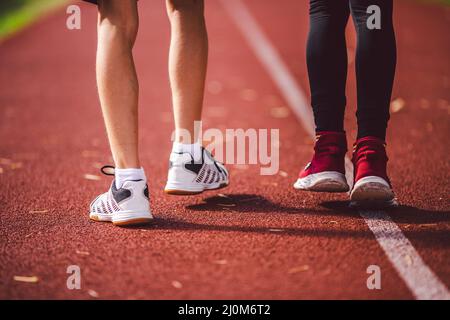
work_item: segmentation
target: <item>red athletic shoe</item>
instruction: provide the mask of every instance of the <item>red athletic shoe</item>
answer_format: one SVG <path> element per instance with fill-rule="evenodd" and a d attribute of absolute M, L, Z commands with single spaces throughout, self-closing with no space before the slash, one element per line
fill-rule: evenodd
<path fill-rule="evenodd" d="M 316 137 L 316 141 L 314 149 L 315 153 L 311 162 L 300 172 L 299 177 L 293 187 L 300 190 L 323 192 L 347 192 L 349 189 L 345 176 L 345 154 L 347 150 L 347 146 L 346 137 L 344 132 L 319 132 Z"/>
<path fill-rule="evenodd" d="M 396 204 L 395 196 L 392 189 L 386 170 L 388 158 L 386 154 L 385 146 L 385 142 L 378 138 L 369 136 L 357 140 L 354 146 L 352 162 L 354 166 L 354 185 L 350 196 L 351 200 L 351 205 L 357 206 L 374 205 L 382 205 L 391 206 Z"/>

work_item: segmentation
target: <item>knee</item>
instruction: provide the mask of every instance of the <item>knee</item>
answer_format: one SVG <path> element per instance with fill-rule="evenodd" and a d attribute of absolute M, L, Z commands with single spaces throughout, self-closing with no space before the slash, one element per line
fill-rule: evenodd
<path fill-rule="evenodd" d="M 194 18 L 198 18 L 203 19 L 204 9 L 204 0 L 167 0 L 167 10 L 170 21 L 177 19 L 185 17 Z"/>
<path fill-rule="evenodd" d="M 126 10 L 114 10 L 114 8 L 100 8 L 99 13 L 98 28 L 100 33 L 109 40 L 116 39 L 123 41 L 127 43 L 132 46 L 135 42 L 139 26 L 137 12 Z"/>

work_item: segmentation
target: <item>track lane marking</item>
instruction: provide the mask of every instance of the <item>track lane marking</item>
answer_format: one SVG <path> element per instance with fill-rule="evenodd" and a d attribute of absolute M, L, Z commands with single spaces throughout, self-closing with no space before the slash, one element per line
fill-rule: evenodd
<path fill-rule="evenodd" d="M 450 300 L 450 293 L 446 287 L 422 259 L 411 243 L 387 213 L 382 211 L 358 210 L 359 214 L 363 218 L 379 244 L 396 270 L 417 300 L 440 299 Z M 256 20 L 241 0 L 220 0 L 222 5 L 237 27 L 258 59 L 270 76 L 286 100 L 299 121 L 310 136 L 315 137 L 313 116 L 305 95 L 274 46 L 264 33 Z M 346 175 L 348 180 L 352 182 L 352 163 L 346 156 Z"/>

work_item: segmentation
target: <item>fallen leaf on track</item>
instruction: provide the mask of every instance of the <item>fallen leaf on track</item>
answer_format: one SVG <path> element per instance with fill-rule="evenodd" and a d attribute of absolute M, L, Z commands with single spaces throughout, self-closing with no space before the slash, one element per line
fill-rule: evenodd
<path fill-rule="evenodd" d="M 288 173 L 284 171 L 280 170 L 279 173 L 279 175 L 283 177 L 287 177 L 288 175 Z"/>
<path fill-rule="evenodd" d="M 99 296 L 99 295 L 95 290 L 89 289 L 88 292 L 89 295 L 94 298 L 98 298 Z"/>
<path fill-rule="evenodd" d="M 172 281 L 172 286 L 176 288 L 177 289 L 181 289 L 183 286 L 181 282 L 174 280 L 176 281 Z"/>
<path fill-rule="evenodd" d="M 224 265 L 228 263 L 227 260 L 223 259 L 221 260 L 216 260 L 212 262 L 215 264 Z"/>
<path fill-rule="evenodd" d="M 37 283 L 39 281 L 38 277 L 34 276 L 14 276 L 13 280 L 20 282 L 33 283 Z"/>
<path fill-rule="evenodd" d="M 88 180 L 98 181 L 101 180 L 101 177 L 97 175 L 89 174 L 84 174 L 84 176 L 83 177 Z"/>
<path fill-rule="evenodd" d="M 275 107 L 270 109 L 270 114 L 273 118 L 277 118 L 281 119 L 282 118 L 286 118 L 289 116 L 290 112 L 288 108 L 284 107 Z"/>
<path fill-rule="evenodd" d="M 233 207 L 237 205 L 235 204 L 227 204 L 219 203 L 216 205 L 226 207 Z"/>
<path fill-rule="evenodd" d="M 436 223 L 429 223 L 427 224 L 420 224 L 419 227 L 424 227 L 422 228 L 430 227 L 434 227 L 439 225 Z"/>
<path fill-rule="evenodd" d="M 308 271 L 310 269 L 309 265 L 305 265 L 301 266 L 292 268 L 287 272 L 290 274 L 294 274 L 296 273 Z"/>
<path fill-rule="evenodd" d="M 390 109 L 392 113 L 396 113 L 402 110 L 405 106 L 405 100 L 401 98 L 396 98 L 398 99 L 393 100 L 390 105 Z"/>
<path fill-rule="evenodd" d="M 282 229 L 270 228 L 272 229 L 267 229 L 271 232 L 284 232 L 284 230 Z"/>
<path fill-rule="evenodd" d="M 82 251 L 76 250 L 76 253 L 80 255 L 89 255 L 90 253 L 86 251 Z"/>
<path fill-rule="evenodd" d="M 21 162 L 15 162 L 10 164 L 10 168 L 13 170 L 22 168 L 23 167 L 23 163 Z"/>
<path fill-rule="evenodd" d="M 263 181 L 262 183 L 261 181 L 261 185 L 272 186 L 278 186 L 278 183 L 276 182 Z"/>

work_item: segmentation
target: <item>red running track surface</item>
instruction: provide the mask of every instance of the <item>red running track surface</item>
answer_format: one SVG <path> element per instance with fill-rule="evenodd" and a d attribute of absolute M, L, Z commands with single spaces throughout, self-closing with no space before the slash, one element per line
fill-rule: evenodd
<path fill-rule="evenodd" d="M 191 197 L 166 196 L 162 190 L 165 182 L 172 127 L 169 86 L 166 67 L 169 38 L 169 27 L 162 1 L 140 1 L 141 26 L 135 49 L 140 84 L 141 147 L 143 164 L 149 176 L 152 209 L 156 218 L 154 225 L 127 229 L 89 221 L 87 209 L 91 199 L 108 188 L 110 179 L 102 176 L 99 181 L 85 179 L 84 174 L 98 174 L 97 166 L 111 162 L 97 98 L 94 69 L 96 36 L 96 8 L 82 3 L 82 30 L 70 31 L 65 28 L 66 13 L 62 10 L 48 17 L 0 45 L 0 227 L 0 298 L 82 299 L 87 298 L 190 299 L 410 299 L 414 297 L 382 249 L 362 217 L 346 206 L 347 195 L 312 194 L 296 192 L 292 187 L 299 169 L 309 161 L 312 148 L 310 138 L 292 112 L 270 76 L 265 70 L 218 0 L 207 0 L 206 13 L 210 42 L 210 55 L 204 115 L 204 128 L 280 128 L 280 168 L 284 173 L 273 176 L 259 176 L 259 166 L 230 166 L 232 184 L 227 189 Z M 392 115 L 388 137 L 391 178 L 402 206 L 388 213 L 443 285 L 450 285 L 450 237 L 448 136 L 449 132 L 449 62 L 450 44 L 448 40 L 449 11 L 443 7 L 399 0 L 395 2 L 399 60 L 393 99 L 403 99 L 404 107 Z M 246 0 L 246 4 L 304 91 L 308 93 L 305 59 L 307 23 L 307 1 Z M 350 58 L 346 127 L 351 141 L 355 136 L 355 88 L 354 65 Z M 380 266 L 382 273 L 382 290 L 368 290 L 366 268 L 373 264 Z M 68 290 L 66 267 L 79 264 L 82 275 L 82 290 Z M 37 276 L 37 283 L 16 282 L 13 276 Z M 350 27 L 348 33 L 350 57 L 354 51 L 354 34 Z"/>

